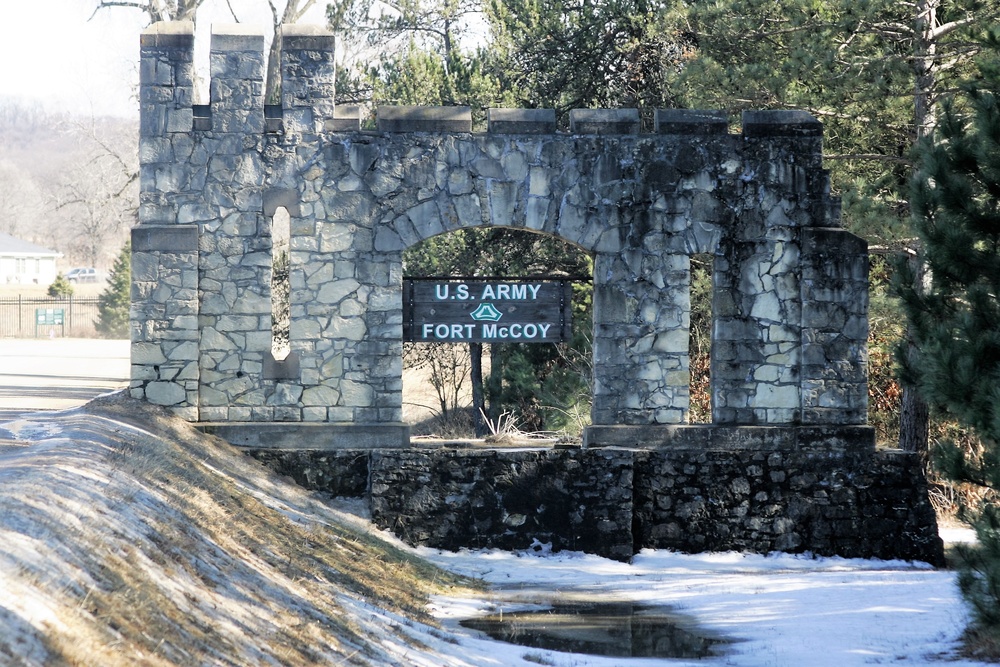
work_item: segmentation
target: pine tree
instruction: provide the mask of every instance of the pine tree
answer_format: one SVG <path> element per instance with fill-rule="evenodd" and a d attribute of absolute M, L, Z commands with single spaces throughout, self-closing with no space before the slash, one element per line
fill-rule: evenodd
<path fill-rule="evenodd" d="M 74 289 L 73 285 L 66 279 L 64 275 L 60 272 L 52 284 L 48 288 L 47 292 L 48 296 L 55 298 L 62 298 L 72 296 Z"/>
<path fill-rule="evenodd" d="M 328 5 L 328 20 L 339 40 L 338 45 L 346 45 L 347 58 L 338 75 L 337 89 L 338 103 L 369 103 L 373 105 L 466 105 L 472 107 L 474 127 L 485 127 L 486 108 L 507 106 L 510 94 L 502 90 L 500 82 L 486 64 L 491 58 L 486 49 L 464 47 L 462 38 L 468 35 L 469 17 L 479 13 L 479 0 L 405 0 L 393 4 L 390 11 L 385 11 L 388 6 L 371 0 L 338 0 Z M 357 98 L 358 93 L 368 93 L 362 100 Z"/>
<path fill-rule="evenodd" d="M 937 131 L 919 150 L 919 168 L 913 187 L 914 225 L 920 238 L 928 279 L 916 285 L 903 265 L 898 283 L 918 350 L 916 359 L 900 350 L 904 381 L 916 387 L 933 407 L 975 431 L 981 440 L 982 451 L 973 453 L 949 443 L 940 443 L 934 450 L 935 462 L 947 478 L 1000 490 L 1000 101 L 996 92 L 1000 79 L 990 67 L 984 68 L 987 78 L 965 88 L 961 96 L 945 104 Z M 962 550 L 963 564 L 959 583 L 981 631 L 994 635 L 1000 631 L 1000 506 L 988 503 L 978 508 L 964 508 L 964 516 L 973 522 L 980 544 Z"/>
<path fill-rule="evenodd" d="M 109 338 L 127 338 L 129 334 L 129 317 L 131 274 L 131 243 L 127 241 L 118 256 L 109 275 L 107 287 L 99 297 L 98 304 L 99 319 L 96 324 L 97 332 Z"/>
<path fill-rule="evenodd" d="M 678 101 L 670 95 L 666 85 L 668 74 L 681 68 L 693 45 L 684 32 L 672 28 L 660 30 L 656 23 L 657 17 L 674 13 L 676 3 L 669 0 L 609 0 L 602 2 L 583 2 L 576 0 L 484 0 L 483 11 L 491 32 L 490 63 L 505 90 L 514 95 L 513 105 L 518 107 L 555 109 L 561 125 L 566 126 L 570 109 L 593 107 L 636 107 L 647 109 L 678 106 Z"/>
<path fill-rule="evenodd" d="M 798 108 L 808 110 L 824 123 L 824 155 L 834 188 L 842 194 L 844 225 L 886 251 L 902 250 L 910 242 L 908 188 L 912 176 L 911 149 L 935 125 L 938 99 L 973 72 L 982 26 L 997 18 L 1000 4 L 975 0 L 916 0 L 908 4 L 892 0 L 786 0 L 727 0 L 687 3 L 688 11 L 663 17 L 664 31 L 688 31 L 693 47 L 690 59 L 667 81 L 671 95 L 692 108 L 722 108 L 732 112 L 766 108 Z M 888 425 L 898 423 L 900 448 L 925 454 L 928 440 L 927 406 L 913 390 L 904 389 L 897 422 L 883 413 L 874 417 L 881 441 L 895 438 Z M 872 296 L 888 312 L 872 319 L 872 343 L 898 334 L 892 323 L 901 319 L 895 302 L 876 292 Z M 890 374 L 875 371 L 873 379 L 885 378 L 889 383 L 871 383 L 873 407 L 896 388 Z"/>

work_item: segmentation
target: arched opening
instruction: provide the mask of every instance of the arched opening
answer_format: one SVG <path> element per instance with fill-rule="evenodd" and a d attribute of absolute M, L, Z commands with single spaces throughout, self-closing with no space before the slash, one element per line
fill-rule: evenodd
<path fill-rule="evenodd" d="M 570 339 L 560 343 L 482 342 L 411 342 L 404 344 L 403 395 L 404 420 L 410 422 L 413 435 L 476 436 L 500 435 L 514 431 L 526 432 L 557 431 L 577 434 L 589 423 L 592 386 L 592 258 L 578 247 L 549 235 L 505 227 L 468 228 L 435 236 L 409 247 L 403 254 L 403 271 L 405 278 L 469 278 L 502 280 L 522 278 L 573 278 L 570 313 L 572 324 Z"/>

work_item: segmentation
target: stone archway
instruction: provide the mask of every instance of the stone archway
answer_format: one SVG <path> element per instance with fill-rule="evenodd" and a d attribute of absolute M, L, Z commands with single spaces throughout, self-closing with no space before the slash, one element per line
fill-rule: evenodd
<path fill-rule="evenodd" d="M 404 415 L 421 414 L 425 421 L 449 431 L 460 424 L 483 437 L 514 414 L 519 431 L 553 431 L 589 421 L 589 396 L 592 391 L 592 257 L 580 248 L 547 234 L 518 228 L 484 226 L 448 232 L 417 243 L 403 251 L 403 264 L 406 281 L 403 288 L 404 340 L 415 341 L 404 345 Z M 498 322 L 486 321 L 472 315 L 477 305 L 488 302 L 500 310 Z M 458 421 L 450 418 L 461 388 L 462 405 L 472 409 L 457 412 Z M 512 376 L 503 370 L 513 364 L 520 369 Z M 427 408 L 430 397 L 437 409 Z M 417 374 L 417 364 L 425 371 Z"/>
<path fill-rule="evenodd" d="M 308 25 L 283 28 L 281 108 L 263 110 L 263 33 L 231 26 L 213 35 L 211 104 L 194 106 L 193 26 L 156 23 L 141 38 L 140 225 L 133 231 L 132 396 L 162 405 L 266 459 L 290 464 L 309 487 L 369 494 L 375 520 L 418 544 L 522 547 L 547 534 L 569 545 L 624 559 L 640 548 L 787 550 L 937 560 L 941 554 L 918 457 L 874 452 L 874 433 L 866 424 L 867 246 L 840 226 L 839 207 L 822 164 L 822 127 L 810 114 L 792 111 L 746 112 L 739 133 L 730 133 L 724 113 L 657 109 L 652 133 L 640 134 L 638 110 L 575 110 L 568 133 L 557 132 L 552 110 L 490 110 L 487 132 L 473 133 L 469 108 L 380 108 L 376 131 L 362 131 L 358 117 L 334 105 L 333 34 Z M 401 419 L 401 253 L 408 245 L 443 232 L 485 224 L 537 231 L 574 243 L 594 256 L 595 368 L 593 419 L 581 449 L 514 452 L 412 449 Z M 686 427 L 690 254 L 714 254 L 712 425 Z M 271 355 L 271 240 L 269 218 L 281 206 L 290 214 L 290 355 L 280 363 Z M 548 510 L 522 488 L 559 475 L 557 506 L 573 508 L 569 527 L 564 510 Z M 511 489 L 505 498 L 492 482 L 502 476 Z M 484 519 L 480 499 L 494 504 Z"/>
<path fill-rule="evenodd" d="M 682 425 L 688 408 L 689 255 L 706 251 L 716 255 L 713 354 L 713 423 L 739 425 L 865 424 L 866 244 L 840 228 L 822 162 L 821 125 L 798 111 L 745 113 L 741 134 L 730 134 L 721 113 L 659 110 L 653 134 L 639 134 L 636 110 L 579 110 L 569 134 L 556 133 L 551 111 L 491 111 L 489 132 L 472 134 L 468 109 L 382 109 L 377 132 L 365 132 L 337 113 L 319 83 L 331 77 L 332 40 L 308 28 L 289 30 L 282 115 L 265 120 L 256 84 L 262 72 L 261 36 L 227 33 L 214 38 L 212 55 L 220 64 L 238 58 L 240 68 L 218 67 L 214 88 L 231 92 L 212 100 L 207 117 L 192 118 L 190 36 L 177 26 L 158 26 L 143 36 L 142 211 L 135 237 L 136 315 L 143 322 L 134 345 L 133 394 L 168 405 L 194 421 L 315 423 L 396 429 L 401 435 L 400 288 L 402 249 L 437 234 L 467 227 L 504 226 L 552 235 L 593 254 L 595 299 L 593 443 L 615 440 L 615 428 Z M 290 213 L 291 356 L 278 363 L 269 354 L 271 247 L 267 216 L 281 206 Z"/>

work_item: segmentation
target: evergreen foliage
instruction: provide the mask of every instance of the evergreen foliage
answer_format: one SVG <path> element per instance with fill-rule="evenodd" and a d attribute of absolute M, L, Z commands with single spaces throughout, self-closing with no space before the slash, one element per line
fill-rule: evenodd
<path fill-rule="evenodd" d="M 1000 443 L 1000 266 L 1000 111 L 994 93 L 971 87 L 965 95 L 973 110 L 971 120 L 948 103 L 933 142 L 921 148 L 921 170 L 915 181 L 913 200 L 915 210 L 914 227 L 923 243 L 923 255 L 930 277 L 927 287 L 900 287 L 920 354 L 918 364 L 907 364 L 904 379 L 920 388 L 926 397 L 962 422 L 976 429 L 981 435 Z M 903 266 L 903 281 L 910 277 Z"/>
<path fill-rule="evenodd" d="M 916 386 L 933 407 L 977 432 L 982 447 L 976 452 L 949 442 L 939 442 L 934 451 L 936 464 L 947 478 L 1000 491 L 1000 103 L 997 96 L 1000 82 L 994 62 L 983 63 L 984 78 L 965 88 L 961 96 L 945 103 L 937 131 L 919 150 L 919 170 L 913 185 L 914 226 L 922 243 L 928 278 L 916 286 L 907 266 L 902 266 L 899 287 L 919 352 L 915 359 L 902 350 L 898 356 L 904 368 L 903 381 Z M 963 516 L 974 523 L 979 544 L 962 550 L 963 563 L 959 583 L 981 629 L 1000 634 L 1000 506 L 987 502 L 976 508 L 963 507 Z"/>
<path fill-rule="evenodd" d="M 390 6 L 371 0 L 339 0 L 328 6 L 328 18 L 332 29 L 346 40 L 364 44 L 365 57 L 351 67 L 338 68 L 337 89 L 338 103 L 368 101 L 375 107 L 381 104 L 410 105 L 471 106 L 476 126 L 484 126 L 487 108 L 509 106 L 510 95 L 503 92 L 488 51 L 484 48 L 470 49 L 461 47 L 462 37 L 467 33 L 467 18 L 479 10 L 478 0 L 404 0 Z"/>
<path fill-rule="evenodd" d="M 686 107 L 726 109 L 734 115 L 746 109 L 806 109 L 823 122 L 825 155 L 836 189 L 843 193 L 845 224 L 872 243 L 898 245 L 909 237 L 909 184 L 912 173 L 911 151 L 916 141 L 934 121 L 934 104 L 940 95 L 971 73 L 973 58 L 980 48 L 976 37 L 982 23 L 1000 9 L 996 3 L 973 0 L 903 3 L 893 0 L 794 0 L 778 3 L 768 0 L 729 0 L 714 3 L 692 2 L 686 12 L 661 15 L 659 31 L 688 30 L 694 47 L 680 70 L 668 80 L 668 94 Z"/>
<path fill-rule="evenodd" d="M 71 296 L 74 292 L 74 287 L 60 271 L 52 284 L 48 287 L 47 292 L 48 296 L 55 298 L 63 298 Z"/>
<path fill-rule="evenodd" d="M 689 32 L 674 27 L 664 28 L 657 19 L 675 13 L 675 2 L 660 0 L 611 0 L 595 3 L 576 0 L 484 0 L 484 11 L 491 29 L 493 62 L 504 89 L 513 91 L 515 106 L 530 108 L 553 108 L 564 126 L 570 109 L 596 107 L 636 107 L 647 109 L 678 106 L 678 100 L 671 96 L 667 81 L 670 73 L 679 71 L 694 45 Z"/>
<path fill-rule="evenodd" d="M 131 244 L 129 240 L 124 246 L 116 259 L 108 279 L 108 285 L 98 298 L 98 310 L 99 316 L 96 326 L 98 333 L 109 338 L 129 338 L 129 318 L 131 275 Z"/>

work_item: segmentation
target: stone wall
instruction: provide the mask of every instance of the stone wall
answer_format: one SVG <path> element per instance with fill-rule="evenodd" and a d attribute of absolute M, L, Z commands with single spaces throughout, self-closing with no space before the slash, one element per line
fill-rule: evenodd
<path fill-rule="evenodd" d="M 632 557 L 632 497 L 633 453 L 613 450 L 445 450 L 387 450 L 372 454 L 370 494 L 374 523 L 392 530 L 409 543 L 455 550 L 461 547 L 478 548 L 527 549 L 537 542 L 551 544 L 554 548 L 586 551 L 625 561 Z"/>
<path fill-rule="evenodd" d="M 247 454 L 280 475 L 286 476 L 305 488 L 327 494 L 334 497 L 368 497 L 370 449 L 336 450 L 303 449 L 295 450 L 265 448 L 246 449 Z"/>
<path fill-rule="evenodd" d="M 370 495 L 373 520 L 411 544 L 447 549 L 470 548 L 532 549 L 542 546 L 584 551 L 624 561 L 643 548 L 671 549 L 689 553 L 707 551 L 783 552 L 914 560 L 943 565 L 942 548 L 919 457 L 899 451 L 854 453 L 859 447 L 849 439 L 870 437 L 860 428 L 846 439 L 838 431 L 821 428 L 804 433 L 793 428 L 764 434 L 735 429 L 701 437 L 713 439 L 711 448 L 641 449 L 399 449 L 332 452 L 254 452 L 254 456 L 304 485 L 338 495 Z"/>
<path fill-rule="evenodd" d="M 829 195 L 828 174 L 822 167 L 822 126 L 805 112 L 748 112 L 737 135 L 718 111 L 656 110 L 653 134 L 640 134 L 638 110 L 574 110 L 568 133 L 557 132 L 552 110 L 490 110 L 487 132 L 473 133 L 469 108 L 380 107 L 377 131 L 361 131 L 357 115 L 333 105 L 333 36 L 312 26 L 287 26 L 283 32 L 282 106 L 263 108 L 263 35 L 240 26 L 218 27 L 212 37 L 210 101 L 194 105 L 191 26 L 158 23 L 142 34 L 140 219 L 134 247 L 132 394 L 202 423 L 291 422 L 388 427 L 395 438 L 401 422 L 402 251 L 437 234 L 492 224 L 543 233 L 575 245 L 594 257 L 594 426 L 648 426 L 685 424 L 689 406 L 690 255 L 714 254 L 712 394 L 714 424 L 864 424 L 866 411 L 867 253 L 865 242 L 839 228 L 839 201 Z M 290 216 L 291 356 L 273 359 L 271 330 L 272 222 L 280 208 Z"/>
<path fill-rule="evenodd" d="M 557 132 L 554 110 L 489 110 L 486 132 L 474 132 L 469 108 L 379 107 L 375 130 L 362 130 L 356 110 L 334 106 L 334 36 L 314 26 L 286 26 L 282 32 L 281 105 L 264 107 L 264 35 L 241 26 L 217 26 L 212 37 L 210 100 L 194 100 L 193 26 L 161 22 L 141 35 L 140 210 L 133 236 L 131 393 L 209 429 L 310 488 L 340 495 L 370 494 L 374 519 L 416 545 L 524 548 L 540 542 L 626 560 L 639 548 L 782 550 L 940 560 L 940 551 L 918 461 L 903 454 L 875 454 L 867 413 L 867 245 L 840 227 L 839 207 L 822 164 L 822 126 L 810 114 L 793 111 L 747 112 L 735 134 L 720 111 L 656 110 L 652 132 L 642 134 L 637 109 L 571 111 L 569 132 Z M 510 450 L 412 448 L 402 416 L 402 252 L 434 235 L 492 225 L 545 234 L 576 246 L 594 258 L 593 410 L 582 449 Z M 698 252 L 713 255 L 712 426 L 688 427 L 691 256 Z M 290 347 L 288 358 L 276 359 L 272 330 L 273 226 L 278 216 L 289 219 Z"/>
<path fill-rule="evenodd" d="M 731 550 L 764 553 L 775 551 L 851 557 L 917 560 L 944 565 L 934 512 L 929 502 L 920 458 L 900 451 L 847 455 L 822 450 L 760 451 L 683 451 L 644 452 L 637 454 L 635 488 L 636 544 L 646 547 L 690 552 Z"/>

